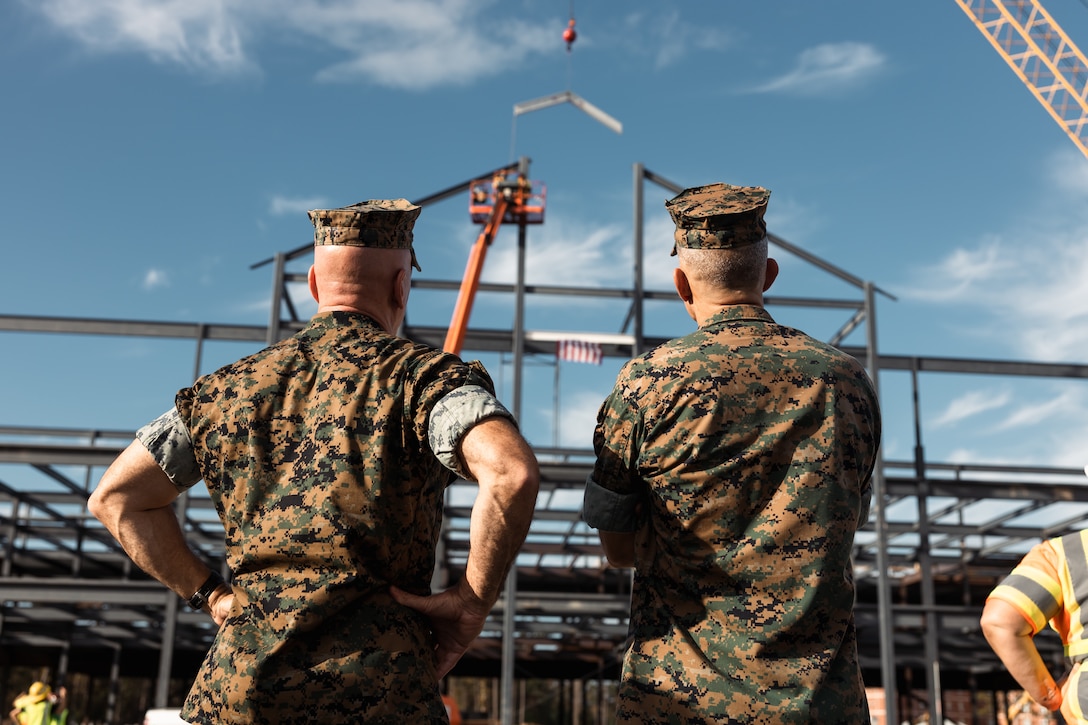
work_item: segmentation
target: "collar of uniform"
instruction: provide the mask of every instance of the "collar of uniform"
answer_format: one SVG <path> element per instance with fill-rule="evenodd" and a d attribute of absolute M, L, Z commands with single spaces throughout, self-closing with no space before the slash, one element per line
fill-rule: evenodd
<path fill-rule="evenodd" d="M 309 327 L 324 329 L 342 326 L 371 326 L 381 330 L 381 326 L 370 316 L 361 312 L 335 310 L 316 314 L 310 320 Z"/>
<path fill-rule="evenodd" d="M 710 317 L 702 327 L 705 328 L 716 324 L 733 322 L 752 321 L 774 323 L 774 319 L 766 309 L 757 305 L 739 304 L 741 305 L 728 305 Z"/>

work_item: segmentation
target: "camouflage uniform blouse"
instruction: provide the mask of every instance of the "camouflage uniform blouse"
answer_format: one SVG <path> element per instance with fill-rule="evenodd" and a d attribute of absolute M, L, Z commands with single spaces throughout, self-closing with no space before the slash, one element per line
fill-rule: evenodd
<path fill-rule="evenodd" d="M 224 524 L 227 557 L 236 599 L 228 620 L 221 628 L 184 705 L 183 717 L 198 723 L 448 723 L 438 688 L 428 623 L 422 616 L 390 599 L 389 584 L 419 594 L 428 594 L 440 529 L 443 490 L 455 477 L 439 458 L 455 469 L 460 436 L 482 417 L 510 414 L 491 396 L 492 383 L 481 367 L 387 334 L 363 314 L 332 312 L 319 315 L 299 334 L 203 378 L 177 395 L 176 412 L 191 441 L 198 472 L 184 473 L 185 456 L 171 450 L 162 420 L 140 432 L 145 444 L 180 488 L 202 477 Z"/>
<path fill-rule="evenodd" d="M 698 330 L 628 362 L 600 411 L 594 441 L 597 461 L 586 491 L 584 518 L 589 525 L 606 531 L 637 532 L 630 628 L 632 643 L 624 661 L 618 716 L 621 722 L 664 723 L 869 723 L 857 652 L 852 610 L 854 594 L 850 556 L 855 529 L 867 516 L 869 483 L 879 441 L 878 403 L 866 371 L 852 358 L 796 330 L 778 325 L 758 306 L 730 306 Z"/>

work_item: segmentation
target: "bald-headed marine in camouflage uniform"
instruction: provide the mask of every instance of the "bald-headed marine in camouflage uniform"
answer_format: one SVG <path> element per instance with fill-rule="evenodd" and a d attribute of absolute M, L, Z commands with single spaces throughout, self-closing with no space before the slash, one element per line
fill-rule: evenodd
<path fill-rule="evenodd" d="M 535 459 L 480 366 L 395 336 L 404 318 L 414 257 L 412 229 L 420 208 L 402 199 L 369 201 L 340 209 L 312 211 L 316 245 L 308 282 L 319 308 L 307 327 L 294 336 L 203 377 L 177 394 L 174 408 L 146 427 L 104 475 L 89 504 L 137 564 L 222 625 L 182 709 L 183 718 L 195 723 L 448 723 L 437 685 L 479 633 L 531 521 L 539 476 Z M 465 577 L 451 588 L 429 597 L 445 487 L 459 476 L 478 481 Z M 171 507 L 176 496 L 203 478 L 224 525 L 229 585 L 188 549 Z"/>
<path fill-rule="evenodd" d="M 686 190 L 665 204 L 675 222 L 676 289 L 699 329 L 628 362 L 600 410 L 594 437 L 596 464 L 585 491 L 584 520 L 598 531 L 610 563 L 635 567 L 630 620 L 631 645 L 624 659 L 617 720 L 631 723 L 831 724 L 870 722 L 856 648 L 850 554 L 856 528 L 865 521 L 880 433 L 878 403 L 869 377 L 855 359 L 794 329 L 777 324 L 763 307 L 763 295 L 778 273 L 777 262 L 768 258 L 764 213 L 770 193 L 764 189 L 716 184 Z"/>

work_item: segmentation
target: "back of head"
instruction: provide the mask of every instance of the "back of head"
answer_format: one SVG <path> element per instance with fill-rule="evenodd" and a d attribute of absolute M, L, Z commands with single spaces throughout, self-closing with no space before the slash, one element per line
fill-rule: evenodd
<path fill-rule="evenodd" d="M 691 278 L 722 289 L 762 291 L 767 257 L 767 233 L 764 216 L 771 192 L 761 187 L 746 187 L 718 183 L 686 189 L 665 204 L 675 224 L 673 255 L 679 255 L 680 265 Z"/>
<path fill-rule="evenodd" d="M 369 200 L 345 207 L 326 210 L 310 210 L 308 215 L 315 228 L 314 243 L 316 248 L 327 246 L 341 246 L 371 249 L 406 249 L 411 252 L 412 266 L 421 271 L 412 245 L 414 224 L 422 208 L 401 198 L 392 200 Z"/>
<path fill-rule="evenodd" d="M 307 212 L 315 228 L 313 290 L 321 308 L 344 308 L 359 309 L 375 304 L 383 304 L 389 292 L 387 288 L 400 270 L 409 270 L 409 264 L 420 270 L 413 246 L 413 228 L 422 208 L 403 199 L 365 201 L 347 207 Z"/>

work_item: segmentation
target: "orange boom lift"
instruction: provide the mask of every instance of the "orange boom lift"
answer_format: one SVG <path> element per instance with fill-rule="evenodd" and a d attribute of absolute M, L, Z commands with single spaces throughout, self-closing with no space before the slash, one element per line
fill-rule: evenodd
<path fill-rule="evenodd" d="M 543 184 L 528 180 L 528 158 L 522 158 L 517 166 L 497 171 L 491 179 L 481 179 L 470 182 L 470 216 L 473 222 L 484 225 L 471 251 L 443 348 L 447 353 L 460 354 L 487 252 L 503 223 L 514 223 L 522 225 L 543 223 L 547 188 Z"/>

